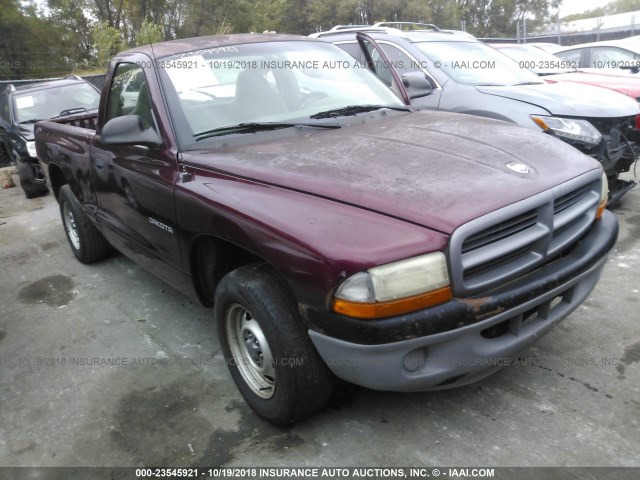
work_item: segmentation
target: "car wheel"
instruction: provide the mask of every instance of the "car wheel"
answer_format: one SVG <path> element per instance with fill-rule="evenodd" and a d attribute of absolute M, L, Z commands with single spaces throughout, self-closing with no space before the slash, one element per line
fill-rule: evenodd
<path fill-rule="evenodd" d="M 17 162 L 17 169 L 21 186 L 25 194 L 26 198 L 30 199 L 39 196 L 46 194 L 48 191 L 47 186 L 36 181 L 33 165 L 21 160 Z"/>
<path fill-rule="evenodd" d="M 69 185 L 65 185 L 60 189 L 59 196 L 59 203 L 64 229 L 71 248 L 76 258 L 83 263 L 87 264 L 95 262 L 104 258 L 110 253 L 111 247 L 94 225 L 91 222 L 73 193 Z"/>
<path fill-rule="evenodd" d="M 310 416 L 325 405 L 331 394 L 333 383 L 333 376 L 319 356 L 301 323 L 297 309 L 291 295 L 273 271 L 263 264 L 253 264 L 238 268 L 225 276 L 217 287 L 214 303 L 214 307 L 219 339 L 230 373 L 245 400 L 256 413 L 275 425 L 287 425 Z"/>

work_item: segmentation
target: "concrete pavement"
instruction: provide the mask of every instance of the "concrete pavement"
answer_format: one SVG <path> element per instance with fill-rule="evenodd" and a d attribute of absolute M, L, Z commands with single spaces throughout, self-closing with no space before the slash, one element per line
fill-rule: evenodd
<path fill-rule="evenodd" d="M 19 187 L 0 191 L 0 466 L 170 466 L 221 465 L 298 466 L 640 466 L 640 188 L 633 190 L 615 210 L 621 222 L 620 240 L 607 265 L 602 280 L 586 303 L 522 356 L 523 364 L 505 369 L 481 383 L 445 392 L 408 394 L 380 393 L 342 384 L 327 409 L 307 421 L 287 429 L 274 428 L 254 415 L 243 401 L 229 375 L 220 352 L 210 310 L 197 305 L 120 254 L 88 267 L 76 261 L 69 248 L 60 222 L 57 204 L 51 195 L 27 201 Z"/>

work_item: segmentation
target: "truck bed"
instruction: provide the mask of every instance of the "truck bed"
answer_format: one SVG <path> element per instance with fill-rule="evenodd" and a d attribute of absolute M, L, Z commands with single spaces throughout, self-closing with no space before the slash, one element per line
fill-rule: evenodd
<path fill-rule="evenodd" d="M 73 126 L 81 128 L 90 129 L 95 131 L 97 122 L 98 114 L 97 110 L 92 112 L 84 112 L 77 114 L 51 119 L 50 121 L 61 124 L 66 125 Z"/>
<path fill-rule="evenodd" d="M 63 183 L 70 183 L 76 195 L 82 203 L 96 204 L 91 188 L 87 188 L 90 175 L 90 154 L 91 144 L 95 134 L 98 112 L 82 113 L 39 122 L 35 124 L 37 156 L 49 176 L 55 168 L 55 173 L 64 177 Z M 59 188 L 52 185 L 54 194 L 57 198 Z"/>

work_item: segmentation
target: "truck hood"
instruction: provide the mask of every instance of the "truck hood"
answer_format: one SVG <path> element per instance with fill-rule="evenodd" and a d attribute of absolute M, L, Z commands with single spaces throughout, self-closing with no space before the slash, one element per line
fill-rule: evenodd
<path fill-rule="evenodd" d="M 512 86 L 483 86 L 475 87 L 482 93 L 507 98 L 531 104 L 549 111 L 552 115 L 583 118 L 609 118 L 636 115 L 640 113 L 640 109 L 636 101 L 619 93 L 590 85 L 570 84 L 563 82 L 556 83 L 545 83 L 532 85 Z"/>
<path fill-rule="evenodd" d="M 578 71 L 544 76 L 543 79 L 549 83 L 554 83 L 558 81 L 563 81 L 579 83 L 610 89 L 626 95 L 635 99 L 640 97 L 640 78 L 636 78 L 628 76 L 615 76 L 581 72 Z"/>
<path fill-rule="evenodd" d="M 378 118 L 337 130 L 320 130 L 316 128 L 290 129 L 260 134 L 269 140 L 247 146 L 238 135 L 225 141 L 226 145 L 195 151 L 184 152 L 183 160 L 186 164 L 322 197 L 394 217 L 449 234 L 463 223 L 543 191 L 598 167 L 596 161 L 563 142 L 545 134 L 504 122 L 448 112 L 419 112 L 382 120 Z M 526 165 L 531 172 L 524 174 L 511 170 L 507 165 L 514 162 Z"/>

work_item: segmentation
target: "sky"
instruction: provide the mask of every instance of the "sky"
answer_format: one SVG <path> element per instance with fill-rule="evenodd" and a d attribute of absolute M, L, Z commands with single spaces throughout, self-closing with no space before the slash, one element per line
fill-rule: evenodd
<path fill-rule="evenodd" d="M 607 5 L 612 0 L 564 0 L 562 5 L 560 9 L 560 17 L 564 16 L 582 12 Z"/>

